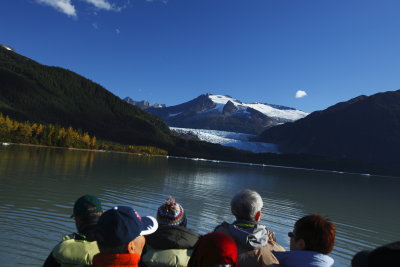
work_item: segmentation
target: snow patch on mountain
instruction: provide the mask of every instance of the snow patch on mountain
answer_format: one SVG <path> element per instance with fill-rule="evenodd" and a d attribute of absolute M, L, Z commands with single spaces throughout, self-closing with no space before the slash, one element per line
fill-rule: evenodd
<path fill-rule="evenodd" d="M 285 107 L 280 108 L 276 105 L 271 105 L 260 103 L 251 103 L 249 104 L 241 102 L 228 96 L 220 95 L 216 95 L 208 94 L 209 98 L 216 104 L 215 109 L 222 112 L 224 105 L 230 100 L 237 108 L 243 112 L 245 112 L 248 107 L 258 111 L 270 117 L 284 119 L 284 120 L 293 121 L 306 117 L 308 113 L 298 110 L 294 109 L 290 109 Z"/>
<path fill-rule="evenodd" d="M 174 117 L 182 113 L 183 112 L 178 112 L 180 113 L 169 114 L 168 116 L 170 117 Z"/>
<path fill-rule="evenodd" d="M 254 135 L 248 134 L 239 133 L 223 131 L 212 130 L 198 129 L 184 128 L 170 127 L 170 129 L 177 132 L 197 136 L 200 140 L 212 143 L 221 144 L 221 145 L 233 147 L 238 149 L 250 151 L 256 153 L 264 153 L 268 152 L 273 153 L 279 153 L 277 145 L 269 143 L 257 142 L 249 141 L 250 138 L 255 136 Z"/>

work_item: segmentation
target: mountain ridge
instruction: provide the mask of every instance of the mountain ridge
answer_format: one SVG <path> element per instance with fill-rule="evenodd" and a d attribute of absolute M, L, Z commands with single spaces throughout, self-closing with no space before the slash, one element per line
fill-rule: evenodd
<path fill-rule="evenodd" d="M 188 101 L 174 106 L 156 107 L 145 107 L 144 109 L 150 113 L 157 116 L 165 121 L 168 125 L 173 127 L 232 131 L 250 134 L 258 134 L 267 128 L 283 123 L 296 120 L 308 115 L 308 113 L 292 108 L 279 105 L 264 104 L 259 102 L 249 103 L 244 103 L 227 95 L 218 95 L 207 93 Z M 135 102 L 139 107 L 142 102 Z"/>
<path fill-rule="evenodd" d="M 350 158 L 362 161 L 400 170 L 400 161 L 397 154 L 400 149 L 400 90 L 379 93 L 369 96 L 359 96 L 344 102 L 338 103 L 322 111 L 313 112 L 308 116 L 295 122 L 274 127 L 263 132 L 256 140 L 274 143 L 279 145 L 279 150 L 285 153 L 302 153 L 329 156 L 341 158 Z"/>

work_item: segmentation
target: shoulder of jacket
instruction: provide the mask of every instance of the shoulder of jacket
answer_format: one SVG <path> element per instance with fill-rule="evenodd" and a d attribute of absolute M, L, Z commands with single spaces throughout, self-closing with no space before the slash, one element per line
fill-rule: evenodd
<path fill-rule="evenodd" d="M 228 228 L 230 224 L 227 222 L 226 221 L 222 222 L 219 226 L 218 224 L 214 229 L 214 232 L 222 232 L 223 228 L 224 229 L 228 230 Z"/>
<path fill-rule="evenodd" d="M 243 250 L 238 247 L 239 251 L 238 259 L 239 259 L 241 267 L 242 266 L 265 267 L 269 266 L 273 264 L 278 264 L 279 262 L 275 256 L 272 252 L 271 248 L 273 248 L 269 245 L 267 245 L 262 247 L 253 249 L 252 250 L 244 249 Z"/>
<path fill-rule="evenodd" d="M 143 262 L 148 266 L 176 266 L 180 267 L 187 266 L 188 262 L 193 251 L 192 249 L 168 249 L 162 250 L 154 249 L 146 244 L 146 251 L 141 257 Z"/>
<path fill-rule="evenodd" d="M 52 256 L 60 263 L 76 264 L 91 265 L 93 256 L 100 252 L 97 245 L 96 241 L 91 242 L 84 240 L 78 240 L 71 238 L 73 239 L 68 239 L 61 242 L 52 250 Z"/>

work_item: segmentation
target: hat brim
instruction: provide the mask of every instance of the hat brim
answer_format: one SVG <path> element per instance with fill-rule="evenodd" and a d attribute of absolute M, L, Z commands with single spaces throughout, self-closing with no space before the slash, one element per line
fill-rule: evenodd
<path fill-rule="evenodd" d="M 155 232 L 158 228 L 158 223 L 156 219 L 154 217 L 150 216 L 144 216 L 146 217 L 141 217 L 141 231 L 140 235 L 149 235 Z"/>

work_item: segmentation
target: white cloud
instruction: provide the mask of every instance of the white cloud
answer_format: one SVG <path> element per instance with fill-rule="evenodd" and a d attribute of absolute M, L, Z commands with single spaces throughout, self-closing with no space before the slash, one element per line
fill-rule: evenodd
<path fill-rule="evenodd" d="M 296 93 L 295 97 L 298 98 L 302 98 L 308 95 L 307 94 L 306 92 L 302 90 L 298 90 Z"/>
<path fill-rule="evenodd" d="M 77 2 L 78 0 L 33 0 L 37 3 L 53 7 L 55 9 L 71 17 L 77 18 L 77 11 L 73 3 Z M 126 8 L 130 5 L 130 0 L 125 0 L 123 5 L 118 6 L 109 0 L 79 0 L 88 4 L 92 5 L 98 10 L 112 11 L 119 12 Z M 96 16 L 96 11 L 95 14 Z"/>
<path fill-rule="evenodd" d="M 117 34 L 120 34 L 120 31 L 121 30 L 117 29 L 115 30 Z"/>
<path fill-rule="evenodd" d="M 93 28 L 97 30 L 98 28 L 99 30 L 99 27 L 97 23 L 95 22 L 92 23 Z"/>
<path fill-rule="evenodd" d="M 38 3 L 50 6 L 63 13 L 69 16 L 73 17 L 77 17 L 77 13 L 75 7 L 71 2 L 71 0 L 36 0 Z"/>
<path fill-rule="evenodd" d="M 123 7 L 118 7 L 111 3 L 107 0 L 82 0 L 85 1 L 85 2 L 93 5 L 97 8 L 102 10 L 113 11 L 121 11 Z"/>

